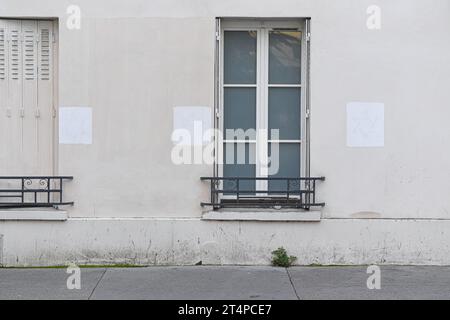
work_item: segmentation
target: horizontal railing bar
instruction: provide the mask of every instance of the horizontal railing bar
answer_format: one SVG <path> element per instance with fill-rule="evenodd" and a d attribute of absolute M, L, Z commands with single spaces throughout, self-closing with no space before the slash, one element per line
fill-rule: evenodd
<path fill-rule="evenodd" d="M 73 180 L 73 176 L 0 176 L 0 180 L 23 180 L 21 179 L 28 180 L 36 180 L 43 179 L 48 180 L 46 179 L 55 180 L 61 180 L 59 179 L 68 180 Z"/>
<path fill-rule="evenodd" d="M 290 177 L 202 177 L 199 179 L 204 180 L 235 180 L 233 181 L 240 180 L 264 180 L 268 181 L 275 180 L 281 180 L 300 181 L 306 181 L 319 180 L 324 181 L 326 177 L 300 177 L 296 178 Z"/>
<path fill-rule="evenodd" d="M 270 198 L 271 197 L 260 198 L 262 197 L 256 198 L 245 196 L 239 196 L 239 201 L 249 202 L 256 203 L 260 202 L 265 203 L 305 203 L 305 201 L 303 201 L 299 198 L 295 198 L 295 197 L 287 199 L 286 197 L 282 198 L 276 198 L 278 197 Z M 237 203 L 237 200 L 228 198 L 229 199 L 222 199 L 223 204 L 224 203 Z"/>
<path fill-rule="evenodd" d="M 230 207 L 236 207 L 234 208 L 255 206 L 260 207 L 271 207 L 279 205 L 285 207 L 301 208 L 316 207 L 321 207 L 325 206 L 325 203 L 308 203 L 302 202 L 304 203 L 296 202 L 285 203 L 281 202 L 242 202 L 236 203 L 238 202 L 232 203 L 221 202 L 219 203 L 207 203 L 203 202 L 202 201 L 201 206 Z"/>
<path fill-rule="evenodd" d="M 15 202 L 1 202 L 0 205 L 0 207 L 5 206 L 9 206 L 14 205 L 19 207 L 22 206 L 43 206 L 62 205 L 72 205 L 75 203 L 73 202 L 25 202 L 21 203 Z"/>
<path fill-rule="evenodd" d="M 288 190 L 271 191 L 265 190 L 239 190 L 240 195 L 242 193 L 250 193 L 269 194 L 283 194 L 290 193 L 288 194 L 308 193 L 314 193 L 314 191 L 312 190 L 293 190 Z M 213 190 L 213 193 L 224 193 L 237 194 L 238 192 L 237 190 L 222 190 L 217 189 Z"/>
<path fill-rule="evenodd" d="M 325 206 L 325 203 L 316 203 L 294 202 L 287 202 L 283 203 L 277 202 L 247 202 L 243 201 L 241 202 L 234 202 L 226 203 L 228 202 L 214 203 L 203 203 L 203 205 L 211 205 L 209 206 L 216 205 L 234 207 L 239 207 L 243 205 L 265 205 L 271 207 L 279 205 L 287 206 L 300 207 L 321 207 Z"/>
<path fill-rule="evenodd" d="M 60 189 L 20 189 L 1 189 L 0 192 L 3 193 L 14 192 L 33 193 L 37 192 L 38 193 L 59 193 L 63 191 Z"/>

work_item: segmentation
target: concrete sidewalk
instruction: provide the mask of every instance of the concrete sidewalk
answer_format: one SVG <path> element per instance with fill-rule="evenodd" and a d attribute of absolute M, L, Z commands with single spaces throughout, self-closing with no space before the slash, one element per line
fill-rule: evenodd
<path fill-rule="evenodd" d="M 81 289 L 67 290 L 66 280 L 70 275 L 66 273 L 66 269 L 0 269 L 0 299 L 197 299 L 201 300 L 214 299 L 450 299 L 450 267 L 416 266 L 381 266 L 381 290 L 368 290 L 366 282 L 370 275 L 366 273 L 367 267 L 362 266 L 348 267 L 296 267 L 288 268 L 225 266 L 195 266 L 191 267 L 103 268 L 81 268 Z"/>

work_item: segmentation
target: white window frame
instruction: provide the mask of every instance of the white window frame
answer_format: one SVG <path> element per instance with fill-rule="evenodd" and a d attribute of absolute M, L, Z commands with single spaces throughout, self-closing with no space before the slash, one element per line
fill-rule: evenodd
<path fill-rule="evenodd" d="M 265 137 L 256 137 L 256 140 L 232 141 L 216 139 L 216 163 L 221 163 L 219 157 L 223 157 L 223 144 L 228 142 L 256 144 L 256 170 L 255 177 L 268 177 L 267 172 L 259 164 L 258 157 L 261 151 L 261 144 L 266 148 L 261 152 L 268 159 L 268 143 L 295 143 L 300 144 L 300 176 L 309 177 L 309 131 L 309 76 L 308 72 L 309 54 L 308 44 L 309 40 L 309 19 L 218 19 L 216 24 L 217 56 L 218 62 L 216 66 L 216 117 L 216 127 L 223 135 L 224 129 L 224 87 L 256 87 L 256 130 L 268 128 L 268 88 L 273 87 L 300 87 L 301 115 L 300 123 L 301 135 L 300 140 L 270 140 Z M 224 31 L 257 31 L 257 79 L 256 84 L 230 85 L 225 85 L 223 77 L 224 55 Z M 295 30 L 301 32 L 301 83 L 297 85 L 269 84 L 268 78 L 269 60 L 268 56 L 269 44 L 269 33 L 273 30 Z M 268 190 L 267 181 L 256 180 L 256 190 Z M 214 173 L 223 178 L 223 165 L 217 165 Z M 218 199 L 236 198 L 234 196 L 221 194 Z"/>

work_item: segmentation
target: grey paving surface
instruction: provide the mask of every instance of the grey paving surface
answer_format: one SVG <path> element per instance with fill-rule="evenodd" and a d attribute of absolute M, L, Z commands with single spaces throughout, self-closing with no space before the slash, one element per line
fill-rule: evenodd
<path fill-rule="evenodd" d="M 71 275 L 66 273 L 66 269 L 8 269 L 0 268 L 0 299 L 26 299 L 30 300 L 39 299 L 53 299 L 51 300 L 62 299 L 66 300 L 73 299 L 88 299 L 105 271 L 105 269 L 91 269 L 89 268 L 81 270 L 81 290 L 67 290 L 67 278 Z"/>
<path fill-rule="evenodd" d="M 236 267 L 230 266 L 220 267 L 196 266 L 190 267 L 107 268 L 81 268 L 81 290 L 68 290 L 66 284 L 68 276 L 65 269 L 12 269 L 0 268 L 0 299 L 200 299 L 352 299 L 450 299 L 450 267 L 381 266 L 381 290 L 368 290 L 366 284 L 367 278 L 366 267 L 361 266 L 351 267 L 293 267 L 288 269 L 267 267 Z"/>
<path fill-rule="evenodd" d="M 450 299 L 450 267 L 420 266 L 381 266 L 381 288 L 378 290 L 369 290 L 366 285 L 367 279 L 370 275 L 366 273 L 368 267 L 293 267 L 288 270 L 294 285 L 300 298 L 309 300 L 316 299 L 406 299 Z"/>
<path fill-rule="evenodd" d="M 204 267 L 160 267 L 129 269 L 109 269 L 95 291 L 92 299 L 194 299 L 198 300 L 211 299 L 297 299 L 295 293 L 285 269 L 281 268 L 259 267 Z"/>

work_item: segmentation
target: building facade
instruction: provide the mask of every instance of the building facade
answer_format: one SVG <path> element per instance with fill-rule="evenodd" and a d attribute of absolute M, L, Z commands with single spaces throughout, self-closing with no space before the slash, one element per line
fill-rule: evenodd
<path fill-rule="evenodd" d="M 450 114 L 450 4 L 447 0 L 345 1 L 320 0 L 244 1 L 197 0 L 63 1 L 0 0 L 0 264 L 4 266 L 57 265 L 71 262 L 83 264 L 269 264 L 272 250 L 283 246 L 303 264 L 450 264 L 450 159 L 448 118 Z"/>

